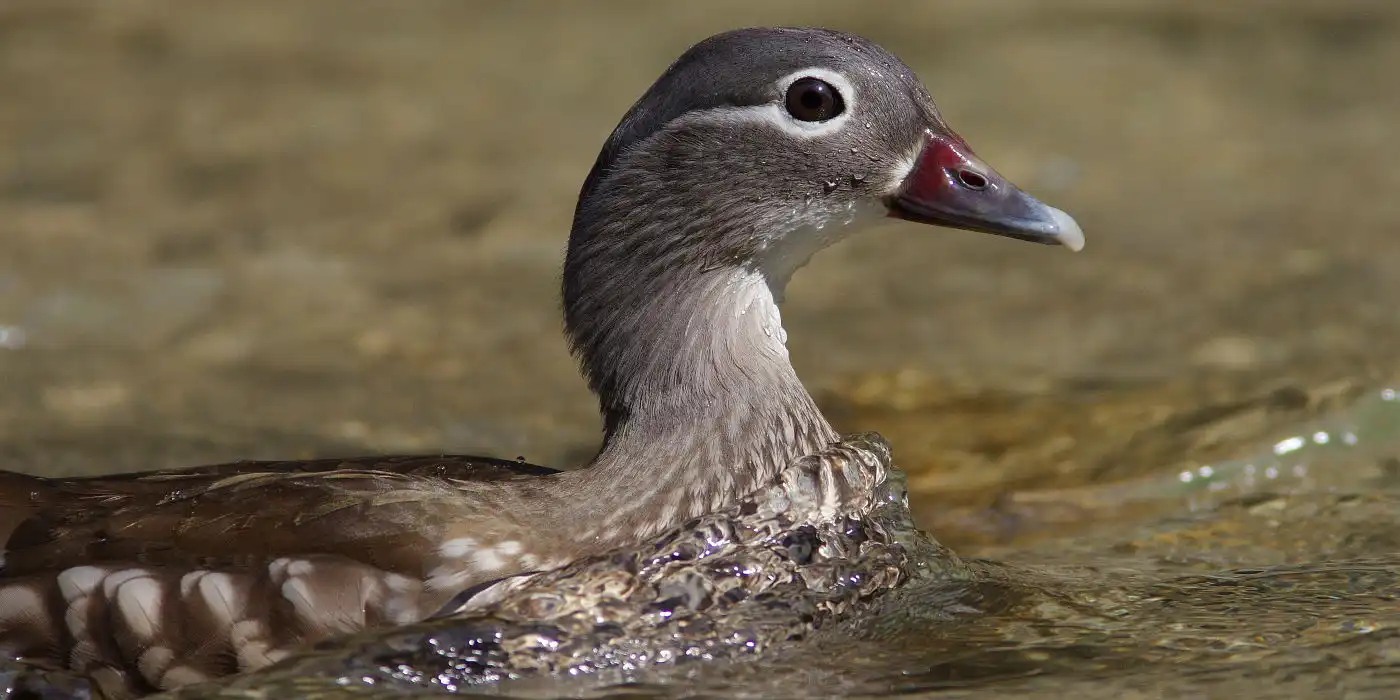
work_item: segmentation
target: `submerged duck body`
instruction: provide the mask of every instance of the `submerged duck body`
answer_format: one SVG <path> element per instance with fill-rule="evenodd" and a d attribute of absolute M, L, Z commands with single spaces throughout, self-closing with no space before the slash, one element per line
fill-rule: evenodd
<path fill-rule="evenodd" d="M 501 600 L 533 574 L 644 543 L 768 489 L 806 456 L 824 454 L 840 441 L 789 365 L 777 303 L 789 278 L 810 256 L 865 222 L 892 217 L 1080 248 L 1083 236 L 1071 218 L 1021 192 L 983 163 L 941 119 L 927 91 L 899 59 L 858 36 L 818 29 L 748 29 L 713 36 L 684 53 L 631 109 L 607 141 L 581 190 L 563 272 L 566 331 L 604 414 L 604 446 L 586 468 L 565 472 L 480 457 L 417 457 L 248 463 L 90 479 L 46 479 L 0 471 L 0 652 L 72 669 L 134 692 L 169 688 L 273 664 L 309 642 L 364 629 L 404 624 Z M 812 482 L 830 503 L 810 515 L 821 523 L 837 516 L 855 492 Z"/>

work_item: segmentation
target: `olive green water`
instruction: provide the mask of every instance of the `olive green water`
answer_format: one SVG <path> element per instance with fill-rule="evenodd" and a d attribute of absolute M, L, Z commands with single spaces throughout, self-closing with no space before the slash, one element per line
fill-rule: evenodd
<path fill-rule="evenodd" d="M 871 35 L 922 74 L 952 124 L 1006 176 L 1078 217 L 1090 241 L 1083 254 L 893 224 L 826 252 L 794 280 L 784 312 L 795 364 L 841 430 L 881 430 L 909 475 L 918 522 L 973 563 L 984 580 L 961 591 L 913 586 L 872 615 L 771 663 L 685 670 L 689 678 L 652 678 L 661 694 L 933 693 L 1000 696 L 1391 696 L 1400 678 L 1400 405 L 1382 392 L 1400 384 L 1400 89 L 1400 9 L 1387 2 L 1113 2 L 783 3 L 172 2 L 31 0 L 0 5 L 0 465 L 43 473 L 96 473 L 235 459 L 400 451 L 470 451 L 571 465 L 593 449 L 599 423 L 557 330 L 556 275 L 576 189 L 613 122 L 676 54 L 710 32 L 751 23 L 826 24 Z"/>

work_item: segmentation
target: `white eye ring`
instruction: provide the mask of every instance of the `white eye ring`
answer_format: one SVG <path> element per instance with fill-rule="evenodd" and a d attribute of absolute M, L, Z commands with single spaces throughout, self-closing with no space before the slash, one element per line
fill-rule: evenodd
<path fill-rule="evenodd" d="M 820 67 L 809 67 L 788 74 L 776 81 L 776 91 L 779 96 L 779 102 L 774 106 L 788 126 L 785 131 L 799 133 L 805 137 L 809 137 L 831 133 L 843 127 L 856 109 L 858 101 L 858 95 L 853 85 L 841 73 Z M 844 107 L 842 111 L 829 119 L 820 121 L 805 121 L 797 118 L 790 114 L 786 106 L 786 97 L 789 90 L 796 82 L 808 78 L 820 80 L 830 85 L 839 95 Z"/>

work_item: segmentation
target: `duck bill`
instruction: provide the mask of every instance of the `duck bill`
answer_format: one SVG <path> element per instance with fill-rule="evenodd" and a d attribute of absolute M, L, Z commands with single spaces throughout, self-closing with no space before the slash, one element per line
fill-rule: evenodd
<path fill-rule="evenodd" d="M 1084 235 L 1075 220 L 1065 212 L 1045 204 L 1019 189 L 978 158 L 964 141 L 955 135 L 928 132 L 926 144 L 898 191 L 887 201 L 890 216 L 916 222 L 981 232 L 1038 243 L 1062 245 L 1075 252 L 1084 246 Z"/>

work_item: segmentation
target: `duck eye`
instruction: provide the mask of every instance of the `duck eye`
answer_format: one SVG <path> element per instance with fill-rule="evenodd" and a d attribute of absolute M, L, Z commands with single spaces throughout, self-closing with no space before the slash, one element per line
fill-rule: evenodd
<path fill-rule="evenodd" d="M 787 90 L 786 99 L 786 108 L 790 115 L 798 120 L 810 122 L 825 121 L 841 114 L 845 108 L 844 102 L 838 90 L 829 83 L 814 77 L 804 77 L 793 82 Z"/>

